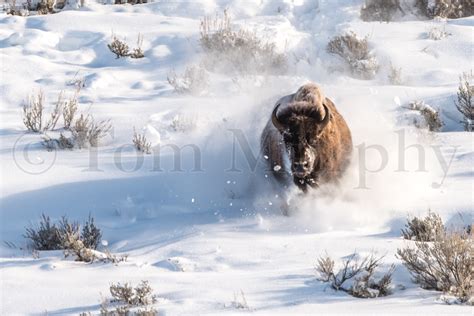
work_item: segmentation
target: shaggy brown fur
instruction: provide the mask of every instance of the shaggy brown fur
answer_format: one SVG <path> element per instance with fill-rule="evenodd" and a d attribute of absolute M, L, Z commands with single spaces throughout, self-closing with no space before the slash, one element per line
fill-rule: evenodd
<path fill-rule="evenodd" d="M 294 182 L 301 190 L 306 191 L 308 186 L 316 187 L 323 183 L 335 181 L 343 174 L 349 163 L 352 150 L 352 141 L 350 131 L 345 121 L 336 108 L 332 101 L 324 97 L 318 85 L 311 83 L 303 86 L 294 94 L 284 97 L 277 102 L 277 110 L 274 118 L 269 120 L 262 134 L 261 143 L 262 150 L 273 173 L 278 180 L 285 181 L 291 173 Z M 328 114 L 328 120 L 324 120 Z M 290 166 L 286 165 L 289 160 Z"/>

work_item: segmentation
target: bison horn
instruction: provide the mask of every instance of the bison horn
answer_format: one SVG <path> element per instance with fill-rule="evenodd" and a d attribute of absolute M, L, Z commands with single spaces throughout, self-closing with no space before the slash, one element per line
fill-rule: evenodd
<path fill-rule="evenodd" d="M 280 105 L 279 103 L 274 109 L 272 113 L 272 122 L 275 127 L 280 131 L 283 131 L 285 129 L 284 125 L 280 122 L 277 116 L 277 112 Z"/>
<path fill-rule="evenodd" d="M 326 105 L 327 104 L 323 104 L 323 106 L 325 110 L 325 117 L 320 121 L 321 127 L 321 129 L 325 127 L 329 122 L 330 121 L 331 113 L 329 109 Z"/>

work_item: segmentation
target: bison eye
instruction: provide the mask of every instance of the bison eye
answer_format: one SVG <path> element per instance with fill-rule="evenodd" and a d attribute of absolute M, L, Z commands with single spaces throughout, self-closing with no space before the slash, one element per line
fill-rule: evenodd
<path fill-rule="evenodd" d="M 304 161 L 303 164 L 303 166 L 307 167 L 308 166 L 308 162 L 306 161 Z"/>

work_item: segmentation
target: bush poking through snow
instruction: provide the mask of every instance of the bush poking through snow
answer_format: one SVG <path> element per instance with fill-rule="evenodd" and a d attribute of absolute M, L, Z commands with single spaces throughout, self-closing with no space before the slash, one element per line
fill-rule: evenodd
<path fill-rule="evenodd" d="M 140 152 L 142 152 L 146 154 L 150 154 L 151 152 L 151 143 L 146 139 L 145 135 L 139 134 L 134 130 L 133 143 L 136 149 Z"/>
<path fill-rule="evenodd" d="M 23 106 L 23 120 L 24 124 L 29 131 L 36 132 L 41 132 L 43 129 L 43 121 L 44 99 L 44 93 L 40 90 L 36 96 L 30 96 L 28 104 L 25 103 Z"/>
<path fill-rule="evenodd" d="M 81 87 L 82 83 L 81 85 L 77 87 L 75 94 L 70 99 L 63 102 L 62 113 L 64 124 L 64 129 L 68 130 L 73 122 L 78 108 L 78 95 L 82 86 Z"/>
<path fill-rule="evenodd" d="M 369 51 L 368 38 L 366 37 L 362 39 L 357 36 L 353 31 L 346 34 L 334 37 L 328 44 L 327 47 L 328 52 L 340 56 L 347 64 L 350 68 L 352 74 L 363 79 L 373 79 L 379 68 L 377 60 Z"/>
<path fill-rule="evenodd" d="M 434 109 L 429 105 L 424 103 L 424 101 L 414 101 L 409 104 L 409 108 L 413 110 L 419 111 L 423 121 L 414 120 L 414 125 L 418 128 L 425 128 L 427 127 L 429 131 L 433 132 L 437 132 L 441 130 L 442 126 L 444 125 L 440 117 L 439 112 Z"/>
<path fill-rule="evenodd" d="M 36 10 L 38 15 L 44 15 L 54 13 L 56 12 L 54 7 L 55 5 L 55 1 L 53 0 L 42 0 L 37 3 L 37 5 Z"/>
<path fill-rule="evenodd" d="M 24 103 L 23 108 L 23 120 L 24 124 L 29 131 L 35 132 L 39 133 L 45 130 L 49 130 L 54 129 L 60 116 L 62 104 L 63 104 L 63 93 L 61 92 L 58 97 L 58 100 L 53 110 L 50 114 L 49 119 L 44 122 L 44 115 L 45 117 L 44 108 L 45 98 L 43 92 L 40 90 L 37 95 L 29 96 L 28 103 Z"/>
<path fill-rule="evenodd" d="M 137 41 L 137 47 L 133 49 L 131 53 L 129 47 L 124 41 L 120 40 L 117 36 L 113 35 L 112 38 L 112 42 L 107 45 L 110 51 L 116 55 L 116 59 L 118 59 L 122 57 L 129 57 L 137 59 L 139 58 L 143 58 L 144 57 L 144 53 L 141 47 L 143 43 L 143 37 L 139 33 Z"/>
<path fill-rule="evenodd" d="M 205 53 L 204 64 L 207 69 L 223 72 L 228 72 L 240 74 L 280 74 L 285 72 L 287 67 L 286 55 L 277 52 L 274 44 L 269 42 L 264 42 L 253 32 L 241 29 L 236 31 L 231 28 L 231 18 L 225 9 L 223 16 L 210 17 L 206 17 L 201 21 L 200 30 L 201 35 L 200 39 L 200 43 Z"/>
<path fill-rule="evenodd" d="M 434 40 L 440 40 L 450 35 L 445 29 L 445 27 L 444 26 L 442 30 L 440 27 L 433 26 L 435 27 L 430 28 L 429 32 L 428 33 L 428 38 Z"/>
<path fill-rule="evenodd" d="M 239 294 L 235 293 L 234 294 L 234 298 L 232 302 L 231 303 L 231 307 L 238 309 L 249 310 L 250 308 L 247 302 L 244 292 L 241 289 Z"/>
<path fill-rule="evenodd" d="M 459 85 L 457 95 L 457 102 L 455 102 L 456 106 L 458 110 L 463 116 L 463 122 L 465 131 L 474 131 L 474 75 L 472 71 L 466 72 L 461 75 L 459 81 Z"/>
<path fill-rule="evenodd" d="M 62 249 L 62 245 L 58 229 L 54 223 L 51 223 L 50 217 L 42 213 L 41 217 L 40 222 L 38 227 L 32 227 L 26 228 L 26 232 L 24 235 L 25 238 L 29 239 L 33 248 L 37 250 L 55 250 Z"/>
<path fill-rule="evenodd" d="M 52 223 L 49 216 L 42 214 L 38 228 L 32 227 L 27 228 L 24 237 L 30 240 L 35 250 L 58 250 L 67 248 L 67 244 L 70 236 L 77 237 L 77 239 L 81 239 L 86 247 L 96 249 L 101 239 L 102 234 L 99 228 L 95 224 L 94 219 L 90 214 L 83 227 L 82 234 L 80 234 L 80 224 L 76 222 L 70 222 L 66 216 L 62 216 L 58 223 Z"/>
<path fill-rule="evenodd" d="M 84 224 L 84 225 L 82 229 L 81 238 L 85 247 L 90 248 L 96 250 L 101 241 L 102 235 L 102 234 L 101 230 L 95 225 L 95 221 L 93 217 L 89 214 L 88 218 Z"/>
<path fill-rule="evenodd" d="M 177 93 L 181 94 L 202 95 L 206 93 L 209 86 L 209 75 L 203 67 L 195 65 L 187 67 L 183 75 L 179 76 L 174 71 L 169 74 L 167 78 L 168 82 L 174 89 Z"/>
<path fill-rule="evenodd" d="M 119 39 L 114 35 L 111 43 L 107 45 L 110 51 L 116 55 L 116 59 L 118 59 L 122 57 L 127 57 L 130 55 L 129 50 L 129 46 L 124 42 Z"/>
<path fill-rule="evenodd" d="M 141 283 L 134 288 L 129 283 L 121 284 L 119 283 L 111 285 L 109 289 L 112 296 L 111 300 L 103 299 L 101 306 L 101 310 L 100 314 L 104 316 L 136 315 L 139 316 L 153 316 L 158 314 L 152 305 L 156 303 L 157 300 L 148 281 L 141 281 Z M 111 303 L 115 304 L 115 310 L 109 311 L 108 305 Z M 132 309 L 139 307 L 138 309 L 134 310 Z"/>
<path fill-rule="evenodd" d="M 78 148 L 97 147 L 99 144 L 100 139 L 104 138 L 112 128 L 110 120 L 95 121 L 92 115 L 82 115 L 76 120 L 74 124 L 71 128 L 72 137 L 72 141 Z"/>
<path fill-rule="evenodd" d="M 175 116 L 170 124 L 170 127 L 174 132 L 178 132 L 183 133 L 193 130 L 196 126 L 196 117 L 188 116 L 187 116 L 183 114 L 179 114 Z"/>
<path fill-rule="evenodd" d="M 438 17 L 445 18 L 459 18 L 466 17 L 474 15 L 474 4 L 472 0 L 416 0 L 416 6 L 418 7 L 422 14 L 430 18 Z"/>
<path fill-rule="evenodd" d="M 472 259 L 472 254 L 474 250 L 472 237 L 463 232 L 458 232 L 454 231 L 450 232 L 446 231 L 431 242 L 415 242 L 414 247 L 408 246 L 397 250 L 397 257 L 401 259 L 404 265 L 412 275 L 413 281 L 425 289 L 437 290 L 456 297 L 460 303 L 470 302 L 471 305 L 474 301 L 473 294 L 474 274 L 472 273 L 474 268 L 474 262 Z"/>
<path fill-rule="evenodd" d="M 8 1 L 6 5 L 7 5 L 6 14 L 8 15 L 27 16 L 29 15 L 28 7 L 26 3 L 24 3 L 20 6 L 17 6 L 17 4 L 16 0 L 10 0 L 12 1 Z"/>
<path fill-rule="evenodd" d="M 416 241 L 427 242 L 434 241 L 436 240 L 445 233 L 445 228 L 442 220 L 439 215 L 430 211 L 426 217 L 422 218 L 415 217 L 411 219 L 408 219 L 404 229 L 400 230 L 404 239 Z"/>
<path fill-rule="evenodd" d="M 99 261 L 99 262 L 116 264 L 127 260 L 127 256 L 116 256 L 106 249 L 103 253 L 95 250 L 100 242 L 102 236 L 102 232 L 95 224 L 94 218 L 90 215 L 84 224 L 82 231 L 78 222 L 70 222 L 67 217 L 63 216 L 58 223 L 52 223 L 48 216 L 42 214 L 39 228 L 31 227 L 27 228 L 24 237 L 30 240 L 32 245 L 35 250 L 64 250 L 65 257 L 74 256 L 76 261 L 89 262 Z"/>
<path fill-rule="evenodd" d="M 74 148 L 74 144 L 72 139 L 67 137 L 62 133 L 61 132 L 59 138 L 51 138 L 50 136 L 46 135 L 43 136 L 43 140 L 42 145 L 48 150 L 46 151 L 51 151 L 59 149 L 67 149 L 71 150 Z"/>
<path fill-rule="evenodd" d="M 335 262 L 328 256 L 320 257 L 317 262 L 316 269 L 319 274 L 319 280 L 325 282 L 330 283 L 331 287 L 336 290 L 341 290 L 355 297 L 364 298 L 373 298 L 381 296 L 385 296 L 390 294 L 391 279 L 394 269 L 393 264 L 381 277 L 376 278 L 376 273 L 381 264 L 382 257 L 376 257 L 372 254 L 364 258 L 360 261 L 356 259 L 357 254 L 353 253 L 342 263 L 342 267 L 336 274 L 334 270 Z M 350 286 L 343 285 L 352 282 Z"/>
<path fill-rule="evenodd" d="M 383 21 L 387 22 L 391 21 L 397 10 L 403 11 L 400 5 L 400 0 L 366 0 L 364 5 L 362 6 L 360 14 L 363 21 Z"/>
<path fill-rule="evenodd" d="M 393 85 L 401 85 L 402 83 L 402 78 L 401 73 L 402 75 L 402 68 L 397 68 L 392 65 L 390 67 L 390 72 L 388 76 L 389 82 Z"/>
<path fill-rule="evenodd" d="M 136 59 L 142 58 L 144 57 L 144 53 L 141 47 L 142 47 L 143 43 L 143 35 L 142 37 L 139 33 L 137 40 L 137 47 L 133 48 L 133 50 L 131 54 L 130 52 L 130 57 Z"/>
<path fill-rule="evenodd" d="M 64 253 L 65 257 L 71 256 L 75 256 L 75 261 L 87 262 L 91 262 L 95 260 L 96 256 L 93 250 L 86 247 L 80 237 L 78 232 L 68 231 L 63 236 L 63 241 Z"/>

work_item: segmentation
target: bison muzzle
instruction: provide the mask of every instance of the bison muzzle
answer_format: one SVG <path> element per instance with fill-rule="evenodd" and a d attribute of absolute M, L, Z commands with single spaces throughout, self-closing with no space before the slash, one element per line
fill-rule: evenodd
<path fill-rule="evenodd" d="M 341 177 L 349 163 L 352 150 L 352 140 L 350 131 L 344 119 L 339 113 L 331 100 L 323 96 L 321 89 L 316 84 L 310 83 L 301 87 L 296 93 L 283 97 L 276 103 L 271 116 L 262 134 L 261 141 L 262 151 L 275 177 L 284 183 L 291 176 L 294 183 L 305 193 L 309 187 L 317 187 L 321 184 L 336 181 Z"/>

